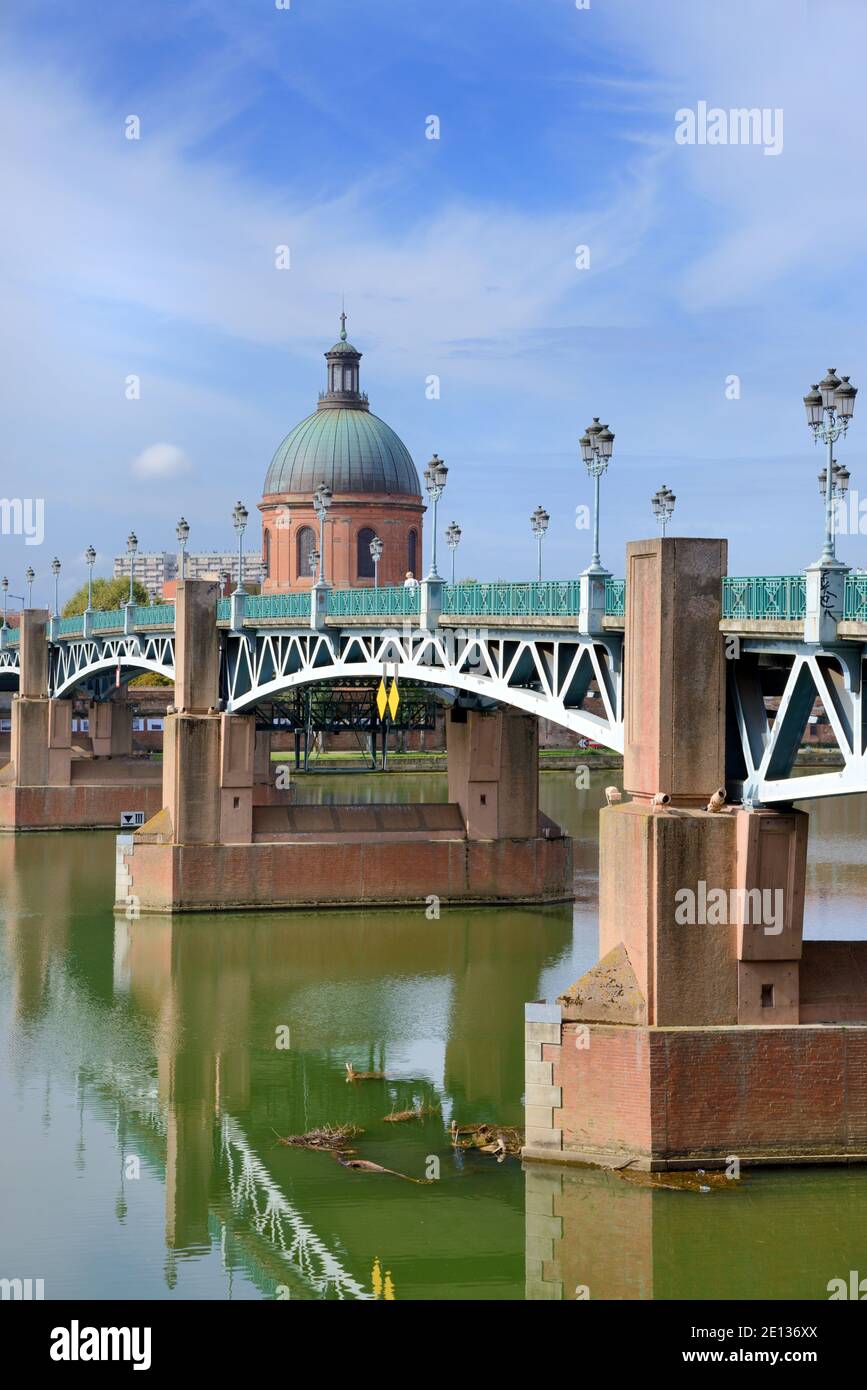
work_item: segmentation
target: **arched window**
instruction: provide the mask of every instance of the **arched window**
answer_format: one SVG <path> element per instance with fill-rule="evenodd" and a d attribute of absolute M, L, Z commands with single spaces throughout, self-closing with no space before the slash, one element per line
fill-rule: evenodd
<path fill-rule="evenodd" d="M 312 577 L 311 564 L 311 558 L 316 547 L 316 538 L 314 530 L 308 526 L 303 526 L 297 534 L 296 543 L 297 572 L 295 578 L 302 579 Z"/>
<path fill-rule="evenodd" d="M 370 544 L 375 538 L 376 532 L 369 528 L 362 528 L 359 532 L 357 538 L 357 578 L 374 578 L 375 569 L 373 558 L 370 552 Z"/>
<path fill-rule="evenodd" d="M 265 577 L 270 577 L 271 541 L 270 531 L 265 529 L 263 535 L 263 549 L 262 553 L 263 565 L 263 573 Z"/>
<path fill-rule="evenodd" d="M 417 578 L 417 562 L 418 536 L 416 530 L 410 530 L 408 537 L 407 567 L 413 576 Z"/>

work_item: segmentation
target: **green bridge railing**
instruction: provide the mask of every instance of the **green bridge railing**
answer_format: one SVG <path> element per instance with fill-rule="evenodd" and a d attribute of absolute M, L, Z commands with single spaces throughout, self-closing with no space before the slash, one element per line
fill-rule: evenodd
<path fill-rule="evenodd" d="M 456 617 L 520 617 L 577 616 L 580 608 L 580 584 L 578 580 L 563 581 L 543 581 L 531 583 L 468 583 L 443 586 L 443 614 Z"/>
<path fill-rule="evenodd" d="M 844 606 L 844 620 L 849 621 L 867 622 L 867 574 L 859 573 L 847 575 L 845 583 Z"/>
<path fill-rule="evenodd" d="M 329 593 L 327 611 L 328 616 L 339 617 L 387 617 L 416 616 L 420 610 L 420 587 L 389 586 L 380 588 L 366 589 L 334 590 Z"/>
<path fill-rule="evenodd" d="M 164 605 L 137 606 L 134 615 L 134 622 L 136 626 L 151 628 L 173 628 L 175 621 L 175 604 L 162 604 Z"/>
<path fill-rule="evenodd" d="M 748 621 L 755 620 L 800 620 L 806 616 L 806 583 L 804 574 L 799 575 L 735 577 L 727 576 L 723 578 L 722 618 Z"/>

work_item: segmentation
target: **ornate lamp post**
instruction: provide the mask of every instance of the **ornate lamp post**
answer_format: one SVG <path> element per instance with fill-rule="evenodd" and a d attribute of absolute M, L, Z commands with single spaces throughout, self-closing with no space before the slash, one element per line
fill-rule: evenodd
<path fill-rule="evenodd" d="M 182 515 L 176 526 L 176 535 L 180 550 L 180 579 L 182 583 L 185 578 L 185 548 L 190 532 L 190 525 Z"/>
<path fill-rule="evenodd" d="M 453 586 L 455 582 L 455 553 L 461 539 L 462 529 L 455 521 L 451 522 L 446 530 L 446 541 L 451 553 L 451 582 Z"/>
<path fill-rule="evenodd" d="M 92 545 L 89 545 L 85 553 L 85 561 L 89 568 L 88 583 L 88 598 L 87 611 L 92 613 L 93 607 L 93 566 L 97 557 L 95 550 Z"/>
<path fill-rule="evenodd" d="M 425 488 L 433 504 L 433 528 L 431 565 L 427 577 L 431 579 L 439 579 L 436 563 L 437 521 L 437 505 L 446 487 L 448 468 L 435 452 L 424 473 Z"/>
<path fill-rule="evenodd" d="M 379 565 L 383 550 L 383 541 L 376 535 L 370 543 L 370 552 L 374 565 L 374 587 L 379 588 Z"/>
<path fill-rule="evenodd" d="M 9 583 L 8 577 L 4 576 L 0 581 L 0 587 L 3 593 L 3 619 L 2 626 L 4 629 L 8 627 L 7 614 L 7 607 Z"/>
<path fill-rule="evenodd" d="M 600 496 L 600 479 L 607 467 L 613 452 L 614 435 L 607 426 L 600 424 L 599 417 L 595 417 L 580 441 L 581 453 L 589 474 L 594 480 L 594 543 L 593 556 L 587 573 L 605 573 L 600 557 L 599 538 Z"/>
<path fill-rule="evenodd" d="M 32 609 L 32 589 L 35 578 L 35 573 L 31 565 L 29 566 L 25 573 L 25 579 L 28 587 L 27 608 Z"/>
<path fill-rule="evenodd" d="M 131 531 L 127 540 L 127 547 L 130 563 L 130 578 L 128 603 L 131 607 L 134 602 L 134 576 L 135 556 L 137 551 L 138 543 L 135 533 Z"/>
<path fill-rule="evenodd" d="M 318 584 L 326 584 L 324 567 L 325 535 L 325 524 L 328 512 L 333 500 L 333 492 L 323 480 L 314 494 L 313 503 L 315 513 L 319 521 L 320 532 L 319 557 L 319 573 Z"/>
<path fill-rule="evenodd" d="M 836 460 L 832 460 L 832 499 L 835 504 L 843 500 L 848 491 L 850 476 L 849 470 L 838 464 Z M 819 491 L 822 498 L 826 498 L 827 490 L 827 466 L 818 474 Z M 832 509 L 832 527 L 833 535 L 836 542 L 838 509 L 835 505 Z"/>
<path fill-rule="evenodd" d="M 858 389 L 851 385 L 848 376 L 838 378 L 834 368 L 829 368 L 825 377 L 821 382 L 812 386 L 810 392 L 803 398 L 809 427 L 816 443 L 820 438 L 827 446 L 827 465 L 824 471 L 825 527 L 824 548 L 817 566 L 825 568 L 837 566 L 834 526 L 834 474 L 833 445 L 840 436 L 846 434 L 854 412 L 854 404 Z"/>
<path fill-rule="evenodd" d="M 61 570 L 61 563 L 56 556 L 51 563 L 51 569 L 54 580 L 54 613 L 53 615 L 55 619 L 59 618 L 59 578 Z"/>
<path fill-rule="evenodd" d="M 666 533 L 666 526 L 675 509 L 676 496 L 664 483 L 651 499 L 653 513 L 660 527 L 660 534 L 664 537 Z"/>
<path fill-rule="evenodd" d="M 550 516 L 540 504 L 531 515 L 530 520 L 532 532 L 537 541 L 538 551 L 538 581 L 542 581 L 542 544 L 550 522 Z"/>
<path fill-rule="evenodd" d="M 243 582 L 243 536 L 248 520 L 248 511 L 239 499 L 233 510 L 233 525 L 238 537 L 238 570 L 237 583 L 234 593 L 241 594 L 246 593 Z"/>

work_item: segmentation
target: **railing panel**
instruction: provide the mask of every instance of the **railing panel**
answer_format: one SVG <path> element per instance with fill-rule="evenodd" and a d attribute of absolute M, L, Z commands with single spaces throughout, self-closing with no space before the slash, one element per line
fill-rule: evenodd
<path fill-rule="evenodd" d="M 249 620 L 280 619 L 309 621 L 311 596 L 308 591 L 294 593 L 251 595 L 246 598 L 244 607 L 245 619 Z M 229 600 L 223 600 L 227 606 L 226 617 L 229 617 Z"/>
<path fill-rule="evenodd" d="M 420 608 L 420 587 L 388 586 L 389 587 L 340 590 L 334 590 L 329 593 L 327 611 L 328 617 L 396 617 L 418 615 Z"/>
<path fill-rule="evenodd" d="M 615 617 L 625 617 L 625 579 L 618 579 L 610 578 L 605 580 L 605 615 Z"/>
<path fill-rule="evenodd" d="M 867 622 L 867 573 L 849 574 L 845 581 L 844 610 L 844 620 L 849 621 Z"/>
<path fill-rule="evenodd" d="M 754 576 L 742 577 L 724 576 L 723 581 L 723 618 L 746 621 L 794 621 L 804 619 L 806 611 L 806 582 L 804 574 L 783 576 Z"/>
<path fill-rule="evenodd" d="M 134 626 L 139 627 L 162 627 L 173 628 L 175 623 L 175 606 L 171 604 L 161 604 L 163 605 L 137 606 L 134 615 Z"/>
<path fill-rule="evenodd" d="M 124 611 L 121 607 L 114 610 L 97 610 L 92 613 L 92 627 L 94 631 L 110 628 L 124 628 Z"/>
<path fill-rule="evenodd" d="M 443 586 L 443 613 L 449 616 L 488 617 L 524 617 L 577 616 L 580 608 L 580 582 L 576 580 L 562 581 L 542 581 L 523 583 L 494 582 L 490 583 L 467 583 Z"/>

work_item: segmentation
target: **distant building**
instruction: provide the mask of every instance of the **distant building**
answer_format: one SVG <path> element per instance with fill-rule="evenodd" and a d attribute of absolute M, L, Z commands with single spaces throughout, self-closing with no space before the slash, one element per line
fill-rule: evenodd
<path fill-rule="evenodd" d="M 408 450 L 393 429 L 370 411 L 367 396 L 359 387 L 360 352 L 347 340 L 344 313 L 339 341 L 327 353 L 327 390 L 320 395 L 316 410 L 297 425 L 278 447 L 267 474 L 259 507 L 262 514 L 262 548 L 266 592 L 309 589 L 312 584 L 311 555 L 319 546 L 319 527 L 312 496 L 323 481 L 332 489 L 333 499 L 325 528 L 325 578 L 336 588 L 373 587 L 375 566 L 369 548 L 375 536 L 383 542 L 378 581 L 383 585 L 402 585 L 408 572 L 421 577 L 423 504 L 419 476 Z"/>
<path fill-rule="evenodd" d="M 136 553 L 134 570 L 135 578 L 150 592 L 162 593 L 166 584 L 175 582 L 179 576 L 180 556 L 170 552 Z M 237 578 L 237 552 L 220 552 L 186 553 L 185 576 L 190 579 L 218 578 L 221 573 L 228 575 L 234 585 Z M 262 556 L 257 552 L 246 552 L 243 557 L 243 576 L 245 583 L 258 585 L 262 578 Z M 128 577 L 130 572 L 130 558 L 128 553 L 114 557 L 113 577 Z"/>

